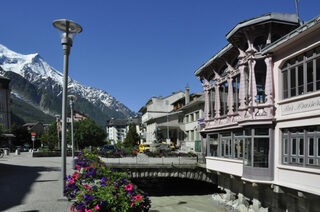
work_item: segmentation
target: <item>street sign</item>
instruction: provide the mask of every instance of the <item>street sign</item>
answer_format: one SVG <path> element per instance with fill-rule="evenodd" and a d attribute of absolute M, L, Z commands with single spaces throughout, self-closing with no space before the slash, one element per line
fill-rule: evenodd
<path fill-rule="evenodd" d="M 32 137 L 33 136 L 36 136 L 36 132 L 31 132 Z"/>

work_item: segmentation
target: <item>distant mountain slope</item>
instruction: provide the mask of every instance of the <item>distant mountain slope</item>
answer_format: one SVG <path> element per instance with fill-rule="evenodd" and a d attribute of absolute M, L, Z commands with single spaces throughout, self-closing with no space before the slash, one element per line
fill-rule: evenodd
<path fill-rule="evenodd" d="M 49 115 L 53 116 L 61 111 L 61 102 L 63 79 L 63 74 L 53 68 L 42 59 L 39 54 L 23 55 L 12 51 L 0 44 L 0 71 L 0 75 L 11 79 L 11 88 L 13 92 L 20 96 L 22 100 Z M 134 116 L 136 114 L 105 91 L 91 87 L 84 86 L 76 81 L 69 78 L 68 93 L 71 94 L 76 95 L 78 98 L 75 104 L 75 109 L 88 115 L 99 124 L 104 126 L 106 120 L 113 117 L 116 118 L 126 118 L 130 116 Z"/>
<path fill-rule="evenodd" d="M 19 124 L 28 123 L 33 123 L 38 121 L 44 123 L 51 123 L 56 120 L 55 119 L 54 117 L 44 113 L 40 110 L 32 106 L 20 99 L 13 96 L 11 96 L 11 103 L 10 108 L 13 115 L 12 120 L 12 122 Z"/>

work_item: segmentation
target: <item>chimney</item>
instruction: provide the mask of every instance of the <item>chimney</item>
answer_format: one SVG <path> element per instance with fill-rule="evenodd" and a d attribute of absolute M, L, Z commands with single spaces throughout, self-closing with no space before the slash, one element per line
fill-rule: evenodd
<path fill-rule="evenodd" d="M 188 84 L 185 88 L 185 105 L 187 105 L 190 101 L 190 90 Z"/>

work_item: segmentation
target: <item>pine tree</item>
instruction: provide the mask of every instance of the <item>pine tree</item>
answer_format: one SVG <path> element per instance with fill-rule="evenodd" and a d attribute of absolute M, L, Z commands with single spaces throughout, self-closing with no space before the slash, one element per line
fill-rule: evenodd
<path fill-rule="evenodd" d="M 129 130 L 124 141 L 124 146 L 129 147 L 133 147 L 138 144 L 138 143 L 140 139 L 140 138 L 136 130 L 136 125 L 132 123 L 130 124 L 129 125 Z"/>

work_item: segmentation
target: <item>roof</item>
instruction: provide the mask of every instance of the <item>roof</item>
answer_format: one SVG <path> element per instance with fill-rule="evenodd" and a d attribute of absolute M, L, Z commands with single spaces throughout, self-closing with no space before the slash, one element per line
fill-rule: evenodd
<path fill-rule="evenodd" d="M 188 96 L 192 97 L 197 96 L 200 96 L 204 93 L 202 92 L 195 92 L 197 93 L 193 93 Z M 185 97 L 183 97 L 171 103 L 172 105 L 176 103 L 185 99 Z"/>
<path fill-rule="evenodd" d="M 252 25 L 265 22 L 268 22 L 272 20 L 278 22 L 286 23 L 290 23 L 297 24 L 298 22 L 298 18 L 296 14 L 282 13 L 272 12 L 257 17 L 245 20 L 240 22 L 231 30 L 226 34 L 226 38 L 228 39 L 238 31 L 239 29 Z"/>
<path fill-rule="evenodd" d="M 127 120 L 122 120 L 114 119 L 110 119 L 112 120 L 108 120 L 106 124 L 106 126 L 126 126 L 127 124 Z"/>
<path fill-rule="evenodd" d="M 193 73 L 197 76 L 199 76 L 200 74 L 203 70 L 204 69 L 210 65 L 213 61 L 220 57 L 228 51 L 233 47 L 233 45 L 229 43 L 230 44 L 228 44 L 212 57 L 205 63 Z"/>
<path fill-rule="evenodd" d="M 229 41 L 229 38 L 233 36 L 236 32 L 242 28 L 247 27 L 251 25 L 259 24 L 271 21 L 276 22 L 297 25 L 298 21 L 296 14 L 280 13 L 275 12 L 271 12 L 260 16 L 245 20 L 240 22 L 234 27 L 226 34 L 226 37 Z M 217 60 L 233 48 L 233 44 L 229 43 L 224 47 L 212 57 L 205 63 L 197 69 L 194 73 L 196 76 L 200 76 L 203 71 Z"/>
<path fill-rule="evenodd" d="M 30 126 L 34 126 L 38 124 L 42 124 L 39 122 L 35 122 L 37 123 L 26 123 L 22 126 L 25 127 Z"/>
<path fill-rule="evenodd" d="M 154 98 L 159 99 L 165 100 L 166 99 L 169 97 L 179 93 L 185 93 L 181 91 L 176 91 L 178 92 L 173 92 L 173 93 L 163 98 L 162 96 L 157 97 L 153 97 L 148 100 L 146 104 L 142 107 L 140 109 L 138 112 L 144 113 L 142 112 L 144 111 L 148 108 L 146 106 L 152 103 Z"/>
<path fill-rule="evenodd" d="M 320 21 L 320 16 L 318 16 L 316 17 L 302 25 L 296 29 L 292 31 L 286 35 L 282 37 L 276 41 L 268 45 L 263 49 L 261 53 L 264 54 L 272 52 L 272 51 L 277 49 L 284 45 L 287 41 L 291 40 L 296 37 L 300 35 L 304 32 L 316 26 Z M 317 26 L 320 27 L 320 25 Z"/>
<path fill-rule="evenodd" d="M 191 101 L 187 104 L 177 110 L 178 111 L 182 111 L 189 108 L 190 107 L 191 107 L 200 103 L 203 103 L 205 101 L 203 93 L 199 93 L 201 92 L 198 93 L 196 94 L 200 94 L 200 96 L 197 100 Z"/>

